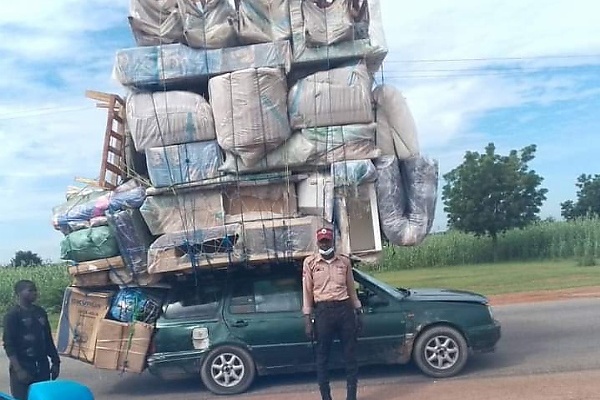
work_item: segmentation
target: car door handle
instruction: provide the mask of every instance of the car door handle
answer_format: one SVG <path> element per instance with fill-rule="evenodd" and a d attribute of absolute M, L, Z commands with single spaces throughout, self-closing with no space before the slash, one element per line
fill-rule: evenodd
<path fill-rule="evenodd" d="M 244 320 L 237 320 L 239 321 L 235 321 L 232 325 L 234 327 L 239 328 L 248 326 L 248 322 Z"/>

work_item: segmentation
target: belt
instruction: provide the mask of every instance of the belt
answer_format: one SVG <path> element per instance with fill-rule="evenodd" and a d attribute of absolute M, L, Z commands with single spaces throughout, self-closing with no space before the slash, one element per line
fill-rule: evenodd
<path fill-rule="evenodd" d="M 336 307 L 345 306 L 350 305 L 351 301 L 348 297 L 348 299 L 342 300 L 335 300 L 316 302 L 315 307 L 333 308 Z"/>

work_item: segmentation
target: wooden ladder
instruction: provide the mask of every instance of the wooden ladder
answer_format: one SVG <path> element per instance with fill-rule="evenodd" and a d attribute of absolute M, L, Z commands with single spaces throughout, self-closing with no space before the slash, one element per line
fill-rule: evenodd
<path fill-rule="evenodd" d="M 125 101 L 118 95 L 87 90 L 86 97 L 97 101 L 96 106 L 99 108 L 106 108 L 108 111 L 101 165 L 98 183 L 100 187 L 112 190 L 125 180 L 127 176 L 127 167 L 125 150 L 126 146 L 125 125 Z"/>

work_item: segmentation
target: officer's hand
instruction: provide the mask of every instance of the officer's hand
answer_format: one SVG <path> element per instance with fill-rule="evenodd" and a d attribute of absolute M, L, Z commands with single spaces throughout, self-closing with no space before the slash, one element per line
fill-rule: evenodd
<path fill-rule="evenodd" d="M 60 373 L 60 364 L 56 363 L 55 363 L 51 365 L 50 372 L 51 380 L 55 380 L 59 377 Z"/>
<path fill-rule="evenodd" d="M 313 340 L 314 338 L 314 330 L 312 320 L 308 317 L 306 317 L 305 320 L 305 333 L 308 339 Z"/>
<path fill-rule="evenodd" d="M 15 371 L 19 382 L 24 384 L 28 384 L 33 380 L 31 375 L 24 369 L 20 368 Z"/>

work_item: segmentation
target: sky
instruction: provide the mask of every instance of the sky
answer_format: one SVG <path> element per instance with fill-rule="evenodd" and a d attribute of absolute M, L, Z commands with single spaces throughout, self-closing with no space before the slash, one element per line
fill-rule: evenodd
<path fill-rule="evenodd" d="M 590 0 L 569 1 L 565 0 L 462 0 L 454 3 L 444 0 L 423 0 L 416 2 L 381 0 L 384 31 L 389 52 L 378 80 L 395 86 L 403 92 L 417 124 L 422 154 L 440 160 L 440 192 L 444 182 L 441 176 L 458 165 L 467 151 L 482 151 L 488 142 L 494 142 L 500 154 L 536 143 L 537 155 L 529 165 L 545 178 L 542 186 L 550 190 L 540 216 L 560 218 L 560 202 L 576 197 L 575 180 L 582 173 L 599 173 L 600 131 L 600 38 L 597 21 L 600 3 Z M 12 2 L 4 5 L 0 18 L 0 155 L 0 264 L 7 263 L 17 250 L 31 250 L 45 259 L 58 260 L 62 235 L 51 226 L 52 208 L 64 202 L 68 186 L 76 184 L 75 177 L 98 178 L 106 114 L 84 95 L 86 89 L 126 94 L 111 75 L 116 50 L 134 46 L 127 19 L 129 0 L 29 0 L 28 7 Z M 443 230 L 446 224 L 442 202 L 438 201 L 434 230 Z"/>

